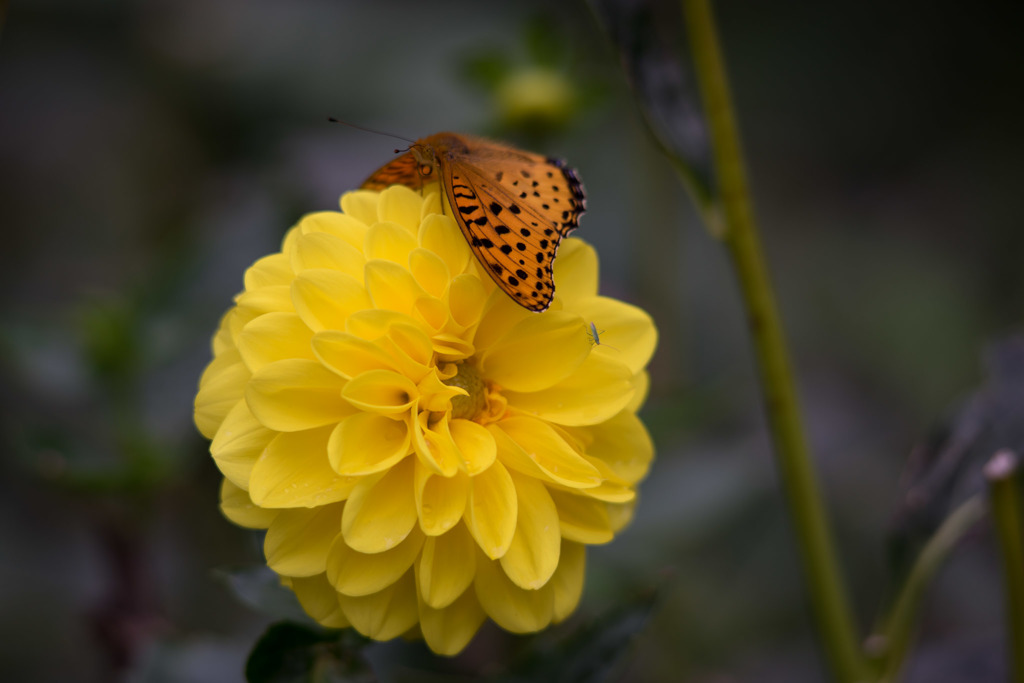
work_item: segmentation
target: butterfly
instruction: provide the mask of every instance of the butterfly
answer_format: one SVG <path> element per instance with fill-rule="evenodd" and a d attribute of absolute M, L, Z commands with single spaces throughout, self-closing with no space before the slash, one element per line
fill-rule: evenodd
<path fill-rule="evenodd" d="M 370 175 L 362 184 L 362 188 L 378 190 L 394 184 L 400 184 L 418 190 L 428 183 L 439 180 L 455 219 L 476 257 L 493 281 L 517 303 L 531 311 L 540 312 L 549 308 L 555 289 L 552 267 L 561 239 L 575 229 L 585 208 L 585 193 L 576 172 L 559 159 L 521 150 L 485 139 L 456 133 L 445 132 L 418 139 L 402 154 Z"/>

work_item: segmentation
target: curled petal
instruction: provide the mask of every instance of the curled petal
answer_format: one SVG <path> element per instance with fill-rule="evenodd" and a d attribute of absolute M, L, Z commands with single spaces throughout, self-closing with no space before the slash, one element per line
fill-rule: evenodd
<path fill-rule="evenodd" d="M 472 258 L 470 249 L 452 217 L 445 215 L 435 214 L 426 217 L 419 226 L 419 242 L 422 247 L 439 256 L 446 264 L 450 272 L 454 274 L 462 274 Z"/>
<path fill-rule="evenodd" d="M 378 208 L 380 193 L 364 190 L 357 190 L 341 195 L 340 204 L 343 214 L 352 218 L 368 226 L 378 222 Z M 362 247 L 361 241 L 357 246 Z"/>
<path fill-rule="evenodd" d="M 297 577 L 308 577 L 323 573 L 326 567 L 328 551 L 335 538 L 340 536 L 341 504 L 335 504 L 311 509 L 282 510 L 270 526 L 264 541 L 264 550 L 269 568 L 283 575 Z"/>
<path fill-rule="evenodd" d="M 491 559 L 500 558 L 508 549 L 514 534 L 517 515 L 517 500 L 515 487 L 511 477 L 501 462 L 495 461 L 490 468 L 472 478 L 465 519 L 467 527 L 481 549 Z"/>
<path fill-rule="evenodd" d="M 456 474 L 463 459 L 449 431 L 447 418 L 443 417 L 439 420 L 431 421 L 431 413 L 421 412 L 413 421 L 413 443 L 420 463 L 434 472 L 445 477 L 451 477 Z"/>
<path fill-rule="evenodd" d="M 413 529 L 418 519 L 413 493 L 413 477 L 414 459 L 408 457 L 383 475 L 376 475 L 363 478 L 353 490 L 346 504 L 342 520 L 342 530 L 347 544 L 357 551 L 365 553 L 379 553 L 394 547 L 403 541 Z"/>
<path fill-rule="evenodd" d="M 405 376 L 389 370 L 370 370 L 354 378 L 345 385 L 340 394 L 351 404 L 363 410 L 386 415 L 396 415 L 407 412 L 412 406 L 418 396 L 416 386 Z"/>
<path fill-rule="evenodd" d="M 634 484 L 642 479 L 647 473 L 654 454 L 654 447 L 650 436 L 640 419 L 632 412 L 624 411 L 605 422 L 576 430 L 569 430 L 585 437 L 588 443 L 586 451 L 588 455 L 606 463 L 617 476 L 630 483 Z"/>
<path fill-rule="evenodd" d="M 416 281 L 424 291 L 433 297 L 440 299 L 448 288 L 451 280 L 448 268 L 442 259 L 431 251 L 421 248 L 415 248 L 408 254 L 409 269 Z"/>

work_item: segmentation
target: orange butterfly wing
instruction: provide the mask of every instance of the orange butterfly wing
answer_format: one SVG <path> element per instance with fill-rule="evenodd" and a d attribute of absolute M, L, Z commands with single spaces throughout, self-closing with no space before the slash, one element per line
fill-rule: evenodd
<path fill-rule="evenodd" d="M 450 133 L 440 133 L 417 141 L 414 146 L 419 158 L 411 151 L 398 157 L 371 175 L 362 186 L 368 189 L 380 189 L 396 183 L 420 190 L 429 176 L 422 176 L 420 159 L 431 158 L 439 171 L 449 205 L 464 236 L 484 269 L 500 288 L 519 304 L 532 311 L 543 311 L 549 307 L 555 292 L 552 266 L 561 239 L 575 229 L 585 208 L 585 195 L 578 175 L 561 161 L 478 138 Z"/>
<path fill-rule="evenodd" d="M 411 151 L 402 154 L 380 168 L 370 176 L 361 185 L 361 189 L 382 190 L 394 184 L 400 184 L 418 190 L 423 187 L 424 179 L 420 172 L 420 163 Z"/>

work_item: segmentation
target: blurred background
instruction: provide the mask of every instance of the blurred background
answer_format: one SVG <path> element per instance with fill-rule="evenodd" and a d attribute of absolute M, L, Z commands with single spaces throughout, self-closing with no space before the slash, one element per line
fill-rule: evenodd
<path fill-rule="evenodd" d="M 824 681 L 766 434 L 740 301 L 723 250 L 704 230 L 671 167 L 648 137 L 615 52 L 589 6 L 582 2 L 327 2 L 323 0 L 23 0 L 10 3 L 0 31 L 0 350 L 0 663 L 8 681 L 240 681 L 247 652 L 271 620 L 233 595 L 262 590 L 217 570 L 260 563 L 260 538 L 223 520 L 217 508 L 219 476 L 191 419 L 193 397 L 214 330 L 252 260 L 278 249 L 281 236 L 303 213 L 337 208 L 338 197 L 391 157 L 395 140 L 327 123 L 328 116 L 414 138 L 445 130 L 492 135 L 570 161 L 587 185 L 589 209 L 577 235 L 595 245 L 602 260 L 602 292 L 638 304 L 653 314 L 661 333 L 645 417 L 659 453 L 631 527 L 611 545 L 591 550 L 584 602 L 572 620 L 539 637 L 511 637 L 488 625 L 465 653 L 451 661 L 432 661 L 415 645 L 374 645 L 367 656 L 392 662 L 388 680 L 411 680 L 416 667 L 466 676 L 495 673 L 524 652 L 542 651 L 616 613 L 631 616 L 623 653 L 605 669 L 610 681 Z M 1024 294 L 1024 63 L 1018 46 L 1024 19 L 1011 3 L 758 2 L 715 2 L 748 158 L 756 207 L 797 367 L 808 427 L 864 634 L 891 590 L 888 537 L 902 504 L 900 479 L 909 455 L 985 383 L 984 349 L 1021 331 Z M 929 591 L 908 681 L 996 681 L 1005 678 L 1000 566 L 991 539 L 983 529 L 966 540 Z"/>

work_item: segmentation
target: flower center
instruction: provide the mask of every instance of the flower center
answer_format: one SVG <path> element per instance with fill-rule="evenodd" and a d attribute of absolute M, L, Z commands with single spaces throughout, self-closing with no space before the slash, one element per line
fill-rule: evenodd
<path fill-rule="evenodd" d="M 460 419 L 472 419 L 483 410 L 486 404 L 486 386 L 477 368 L 470 364 L 462 362 L 458 364 L 456 374 L 448 379 L 443 380 L 446 385 L 462 388 L 468 392 L 467 396 L 460 395 L 451 398 L 452 412 L 452 418 Z"/>

